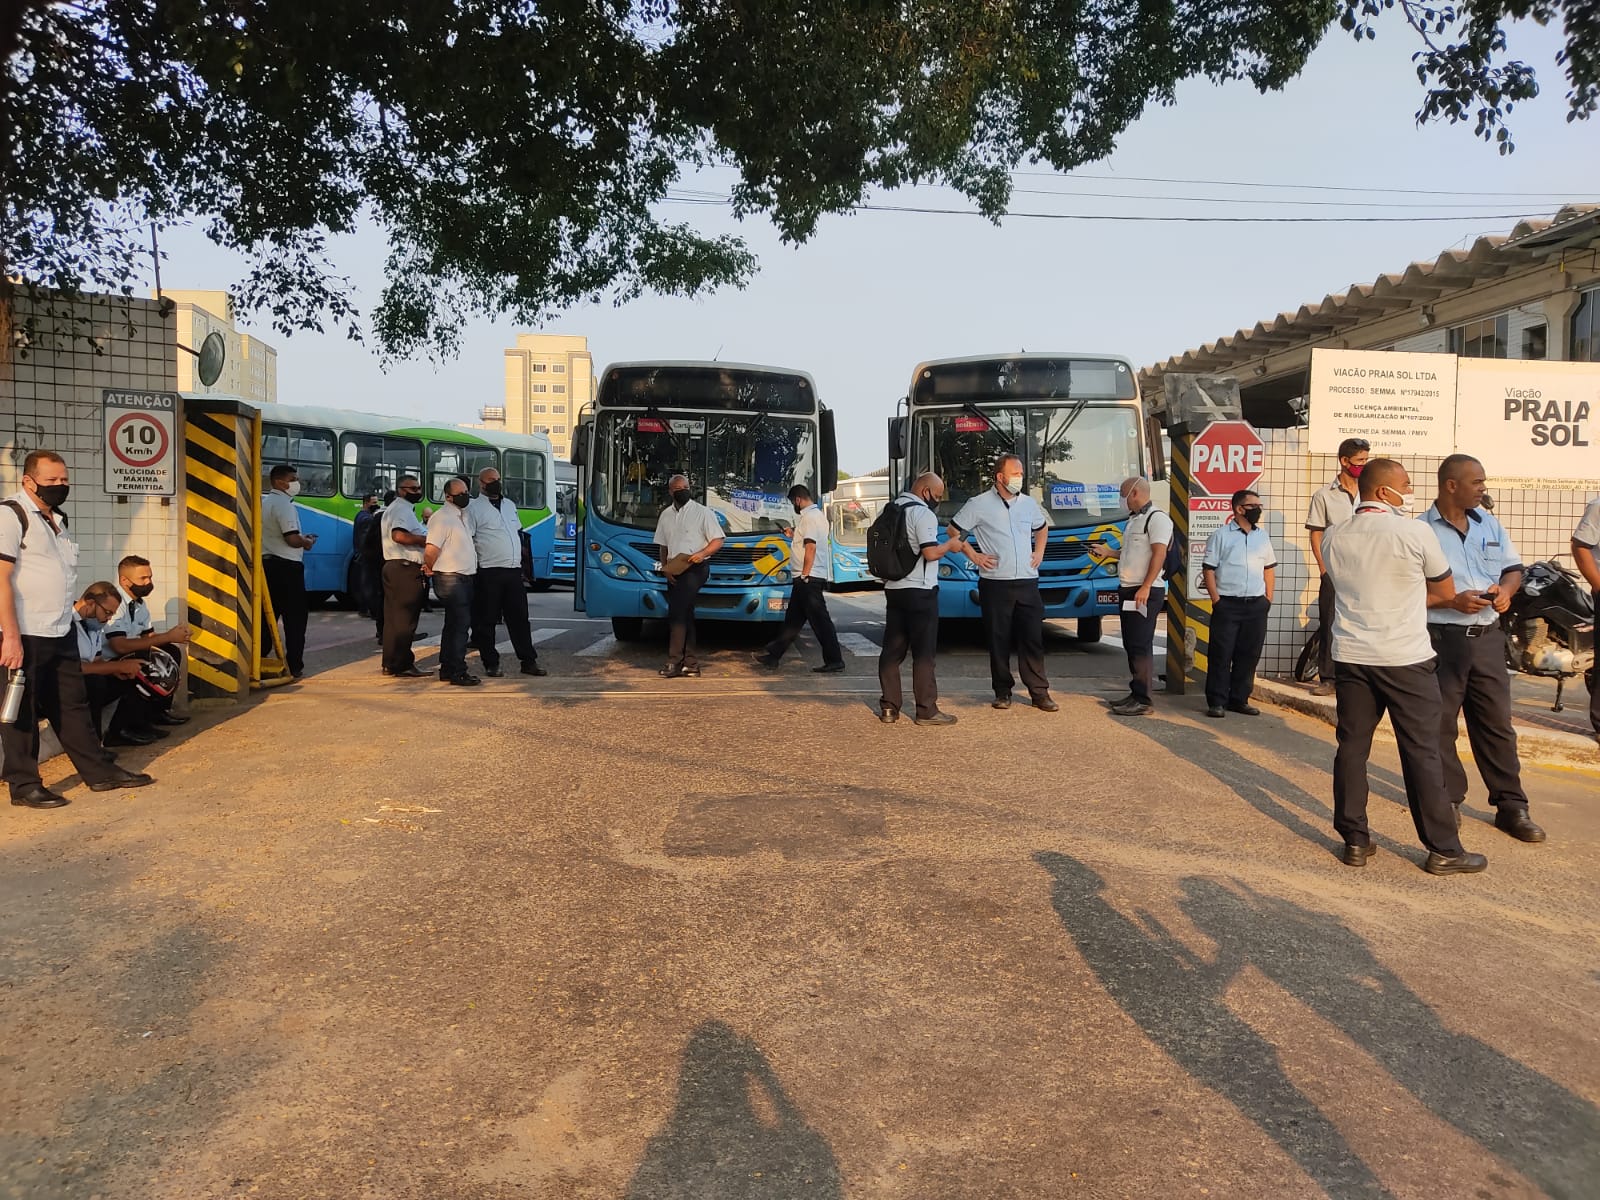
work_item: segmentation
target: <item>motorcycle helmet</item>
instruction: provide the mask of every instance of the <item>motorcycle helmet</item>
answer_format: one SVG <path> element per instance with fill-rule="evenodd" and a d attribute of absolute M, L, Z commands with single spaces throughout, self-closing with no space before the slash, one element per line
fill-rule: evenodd
<path fill-rule="evenodd" d="M 170 698 L 178 687 L 180 675 L 180 666 L 175 656 L 162 647 L 154 647 L 148 651 L 135 681 L 135 689 L 146 698 L 163 702 Z"/>

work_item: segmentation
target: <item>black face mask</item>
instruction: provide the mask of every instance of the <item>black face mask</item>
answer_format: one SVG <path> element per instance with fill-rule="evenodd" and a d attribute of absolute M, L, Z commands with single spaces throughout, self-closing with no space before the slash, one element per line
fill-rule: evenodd
<path fill-rule="evenodd" d="M 671 498 L 675 508 L 680 509 L 686 505 L 691 499 L 691 492 L 687 489 L 679 489 L 671 493 Z"/>
<path fill-rule="evenodd" d="M 1242 509 L 1242 514 L 1247 521 L 1254 527 L 1259 525 L 1264 510 L 1259 506 L 1252 506 Z"/>
<path fill-rule="evenodd" d="M 481 489 L 482 493 L 492 499 L 499 499 L 502 495 L 502 486 L 500 481 L 496 480 L 481 485 Z"/>
<path fill-rule="evenodd" d="M 413 492 L 409 491 L 402 493 L 402 498 L 408 503 L 415 504 L 422 500 L 422 492 L 420 490 Z"/>
<path fill-rule="evenodd" d="M 470 504 L 470 497 L 465 491 L 454 495 L 448 498 L 448 502 L 461 509 L 465 509 Z"/>
<path fill-rule="evenodd" d="M 153 584 L 146 585 L 127 585 L 126 589 L 129 595 L 138 599 L 142 599 L 146 598 L 152 594 L 154 590 Z"/>
<path fill-rule="evenodd" d="M 65 503 L 70 493 L 70 485 L 62 484 L 60 485 L 36 485 L 36 493 L 40 502 L 48 508 L 56 508 Z"/>

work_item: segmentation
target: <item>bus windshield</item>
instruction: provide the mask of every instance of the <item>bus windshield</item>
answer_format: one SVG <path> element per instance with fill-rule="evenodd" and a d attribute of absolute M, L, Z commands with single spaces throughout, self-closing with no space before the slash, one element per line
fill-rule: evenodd
<path fill-rule="evenodd" d="M 663 412 L 659 414 L 603 413 L 597 418 L 595 466 L 591 498 L 597 514 L 622 524 L 653 529 L 660 513 L 670 502 L 665 485 L 673 474 L 687 474 L 694 497 L 717 513 L 728 533 L 764 533 L 779 530 L 795 519 L 786 494 L 797 483 L 816 491 L 817 421 L 762 413 L 743 414 Z"/>
<path fill-rule="evenodd" d="M 1123 518 L 1128 514 L 1119 494 L 1122 480 L 1141 473 L 1139 410 L 1132 405 L 1037 405 L 1023 404 L 970 406 L 919 412 L 913 421 L 913 476 L 932 469 L 942 476 L 946 486 L 946 501 L 938 508 L 941 518 L 950 518 L 967 499 L 992 487 L 995 464 L 1001 454 L 1016 454 L 1024 458 L 1025 490 L 1037 500 L 1055 528 L 1080 528 Z"/>
<path fill-rule="evenodd" d="M 834 540 L 843 545 L 865 547 L 867 538 L 867 531 L 887 500 L 874 497 L 860 498 L 835 496 L 828 506 L 829 522 Z"/>

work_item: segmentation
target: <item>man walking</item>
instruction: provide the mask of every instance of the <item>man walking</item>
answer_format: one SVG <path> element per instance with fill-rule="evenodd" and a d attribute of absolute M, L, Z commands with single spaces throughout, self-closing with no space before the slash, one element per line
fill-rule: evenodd
<path fill-rule="evenodd" d="M 384 556 L 383 576 L 384 602 L 382 669 L 384 675 L 412 679 L 425 677 L 425 673 L 417 669 L 412 645 L 427 586 L 422 567 L 428 530 L 417 517 L 414 506 L 422 500 L 423 492 L 416 476 L 406 475 L 398 479 L 395 499 L 385 508 L 381 521 Z"/>
<path fill-rule="evenodd" d="M 900 668 L 909 650 L 913 661 L 914 724 L 939 726 L 955 724 L 957 717 L 939 710 L 935 669 L 938 627 L 938 560 L 952 552 L 965 552 L 965 543 L 953 535 L 940 544 L 936 508 L 943 500 L 945 488 L 942 479 L 931 471 L 914 479 L 911 488 L 890 502 L 904 510 L 908 546 L 918 561 L 904 578 L 885 580 L 885 619 L 883 641 L 878 664 L 880 683 L 880 721 L 891 724 L 899 719 L 903 698 Z"/>
<path fill-rule="evenodd" d="M 826 591 L 831 575 L 829 525 L 807 487 L 796 484 L 787 495 L 797 512 L 797 519 L 791 533 L 790 556 L 791 592 L 782 629 L 779 634 L 756 659 L 757 664 L 768 669 L 778 669 L 783 655 L 794 642 L 808 619 L 822 651 L 823 663 L 812 670 L 816 673 L 834 673 L 846 670 L 842 652 L 826 601 Z"/>
<path fill-rule="evenodd" d="M 1010 708 L 1015 681 L 1010 664 L 1014 650 L 1019 673 L 1034 707 L 1052 713 L 1060 707 L 1051 697 L 1045 672 L 1043 630 L 1044 606 L 1037 581 L 1048 535 L 1048 520 L 1038 503 L 1024 492 L 1023 460 L 1015 455 L 1003 455 L 995 465 L 993 488 L 968 500 L 952 519 L 952 527 L 963 535 L 964 553 L 980 569 L 979 600 L 988 645 L 995 709 Z M 964 539 L 976 535 L 981 552 Z"/>
<path fill-rule="evenodd" d="M 317 536 L 301 533 L 298 511 L 292 500 L 300 491 L 296 468 L 289 465 L 276 465 L 269 474 L 270 488 L 261 503 L 261 537 L 263 573 L 274 612 L 283 625 L 285 664 L 291 676 L 298 680 L 304 673 L 304 647 L 309 608 L 304 581 L 303 553 L 314 546 Z"/>
<path fill-rule="evenodd" d="M 434 591 L 444 608 L 444 627 L 441 637 L 439 677 L 442 682 L 458 686 L 478 686 L 480 679 L 468 671 L 465 660 L 473 611 L 473 596 L 477 562 L 472 525 L 466 511 L 470 503 L 466 479 L 455 477 L 445 482 L 443 504 L 428 520 L 422 570 L 432 581 Z"/>
<path fill-rule="evenodd" d="M 48 720 L 79 775 L 93 792 L 144 786 L 154 782 L 150 776 L 119 767 L 94 732 L 74 624 L 78 554 L 62 507 L 71 491 L 66 460 L 52 451 L 35 450 L 25 457 L 21 490 L 5 500 L 0 517 L 0 667 L 26 672 L 21 708 L 16 720 L 0 727 L 4 779 L 13 805 L 42 809 L 59 808 L 70 802 L 44 786 L 39 771 L 40 719 Z"/>
<path fill-rule="evenodd" d="M 489 678 L 503 677 L 496 635 L 499 623 L 504 623 L 523 676 L 544 676 L 548 673 L 538 662 L 529 620 L 523 549 L 524 541 L 517 506 L 504 496 L 499 472 L 492 466 L 479 472 L 479 494 L 471 500 L 466 511 L 473 535 L 478 567 L 473 586 L 472 642 Z"/>
<path fill-rule="evenodd" d="M 1203 565 L 1203 585 L 1213 605 L 1205 686 L 1208 717 L 1223 718 L 1229 711 L 1253 717 L 1261 711 L 1249 702 L 1253 690 L 1255 669 L 1264 643 L 1273 595 L 1276 559 L 1269 533 L 1261 526 L 1263 510 L 1258 493 L 1243 489 L 1232 496 L 1233 517 L 1207 539 Z"/>
<path fill-rule="evenodd" d="M 1600 612 L 1600 548 L 1600 497 L 1588 502 L 1580 521 L 1571 538 L 1571 550 L 1576 566 L 1591 589 L 1596 610 Z M 1596 679 L 1590 694 L 1590 715 L 1591 727 L 1597 743 L 1600 743 L 1600 679 Z"/>
<path fill-rule="evenodd" d="M 1495 826 L 1521 842 L 1544 842 L 1546 833 L 1530 819 L 1528 798 L 1522 787 L 1516 735 L 1512 726 L 1510 681 L 1506 668 L 1505 638 L 1498 622 L 1520 585 L 1523 573 L 1519 552 L 1499 520 L 1480 507 L 1487 475 L 1481 463 L 1466 454 L 1451 454 L 1438 467 L 1438 496 L 1423 519 L 1438 541 L 1450 567 L 1456 595 L 1450 605 L 1428 610 L 1429 635 L 1436 655 L 1441 699 L 1440 754 L 1446 790 L 1458 817 L 1469 783 L 1457 751 L 1458 715 L 1464 713 L 1472 754 L 1496 812 Z"/>
<path fill-rule="evenodd" d="M 1104 552 L 1118 560 L 1121 635 L 1131 675 L 1129 696 L 1110 705 L 1110 711 L 1119 716 L 1145 716 L 1153 710 L 1154 633 L 1165 602 L 1164 566 L 1174 530 L 1169 516 L 1153 507 L 1149 482 L 1140 476 L 1126 479 L 1120 488 L 1123 504 L 1130 511 L 1121 548 L 1107 548 Z"/>
<path fill-rule="evenodd" d="M 1334 591 L 1323 562 L 1321 546 L 1326 532 L 1350 518 L 1359 500 L 1358 478 L 1370 456 L 1370 445 L 1364 438 L 1346 438 L 1338 447 L 1339 472 L 1333 482 L 1313 494 L 1305 523 L 1313 556 L 1319 572 L 1318 617 L 1321 636 L 1318 665 L 1319 683 L 1311 690 L 1314 696 L 1334 695 L 1333 661 L 1331 654 L 1329 633 L 1333 614 Z"/>
<path fill-rule="evenodd" d="M 1412 486 L 1404 466 L 1392 459 L 1369 460 L 1360 478 L 1361 502 L 1350 520 L 1332 530 L 1323 542 L 1324 560 L 1335 585 L 1335 614 L 1331 628 L 1336 680 L 1337 746 L 1333 776 L 1335 829 L 1344 840 L 1343 863 L 1364 867 L 1372 849 L 1367 809 L 1369 795 L 1368 764 L 1374 730 L 1387 711 L 1396 737 L 1408 803 L 1419 838 L 1429 853 L 1423 869 L 1438 875 L 1484 871 L 1487 858 L 1462 849 L 1455 813 L 1446 791 L 1438 743 L 1442 709 L 1434 652 L 1428 631 L 1428 609 L 1450 604 L 1455 596 L 1450 565 L 1438 541 L 1424 523 L 1411 519 Z"/>
<path fill-rule="evenodd" d="M 726 538 L 714 513 L 693 498 L 688 477 L 678 473 L 667 481 L 671 505 L 660 513 L 654 537 L 667 578 L 669 639 L 668 663 L 658 672 L 665 678 L 698 677 L 701 673 L 697 657 L 694 619 L 697 596 L 709 576 L 709 559 L 720 549 Z"/>

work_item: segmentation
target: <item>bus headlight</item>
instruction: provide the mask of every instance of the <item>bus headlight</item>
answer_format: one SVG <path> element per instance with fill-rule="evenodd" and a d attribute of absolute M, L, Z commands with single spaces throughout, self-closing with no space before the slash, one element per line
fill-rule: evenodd
<path fill-rule="evenodd" d="M 952 577 L 954 573 L 952 567 L 947 564 L 942 564 L 939 568 L 939 576 L 943 579 L 948 579 Z"/>
<path fill-rule="evenodd" d="M 626 563 L 618 563 L 615 567 L 615 574 L 619 577 L 627 576 L 629 573 L 629 568 Z"/>
<path fill-rule="evenodd" d="M 615 557 L 613 552 L 606 550 L 601 553 L 599 557 L 601 563 L 608 565 L 614 561 Z"/>
<path fill-rule="evenodd" d="M 774 582 L 782 583 L 786 583 L 790 581 L 790 572 L 786 569 L 781 569 L 774 573 Z"/>

